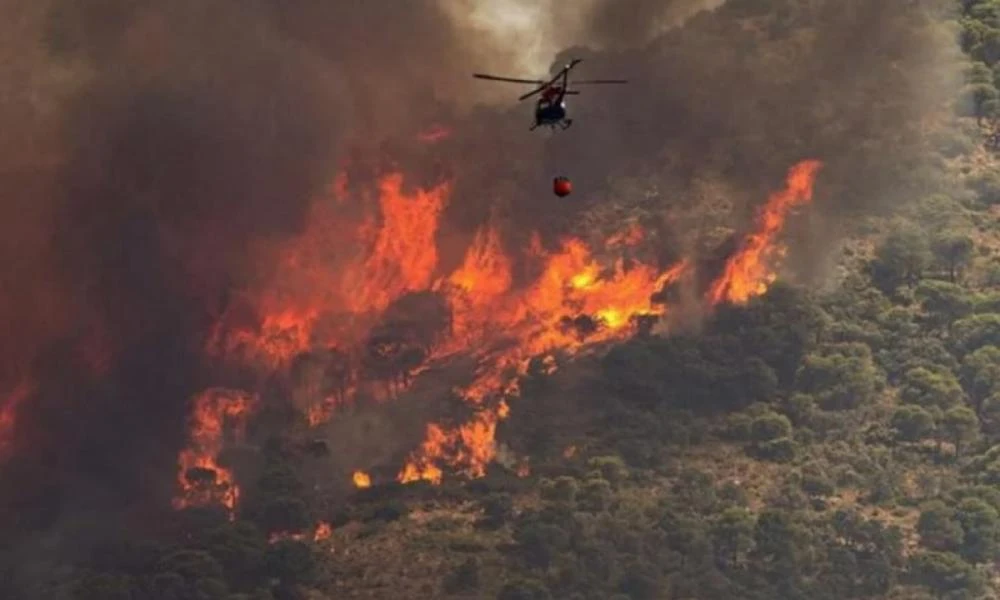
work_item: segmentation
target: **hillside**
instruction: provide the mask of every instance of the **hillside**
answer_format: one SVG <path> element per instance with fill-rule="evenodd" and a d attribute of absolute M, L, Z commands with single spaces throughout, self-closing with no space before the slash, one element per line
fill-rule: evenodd
<path fill-rule="evenodd" d="M 760 119 L 742 108 L 721 119 L 707 98 L 728 88 L 704 89 L 677 125 L 656 125 L 678 135 L 649 159 L 634 147 L 615 160 L 600 198 L 556 216 L 510 217 L 508 236 L 520 236 L 519 220 L 578 236 L 558 249 L 523 243 L 545 261 L 539 273 L 520 274 L 504 262 L 498 229 L 478 229 L 462 261 L 444 278 L 431 281 L 438 257 L 413 240 L 435 240 L 434 215 L 476 208 L 443 206 L 450 184 L 407 190 L 398 178 L 382 178 L 382 202 L 412 200 L 413 220 L 387 223 L 371 237 L 426 277 L 408 287 L 371 259 L 357 262 L 370 279 L 328 302 L 380 306 L 382 315 L 363 325 L 371 351 L 359 360 L 382 382 L 355 400 L 350 358 L 333 346 L 305 351 L 297 311 L 274 312 L 280 336 L 212 335 L 213 352 L 250 356 L 220 380 L 256 383 L 259 395 L 209 380 L 193 405 L 192 430 L 179 458 L 181 491 L 172 508 L 146 507 L 65 562 L 46 549 L 89 529 L 79 517 L 36 539 L 35 557 L 0 551 L 0 597 L 30 600 L 350 600 L 354 599 L 587 600 L 965 600 L 1000 598 L 1000 162 L 989 135 L 1000 118 L 1000 0 L 892 4 L 867 33 L 886 35 L 879 62 L 864 67 L 865 83 L 823 62 L 821 20 L 834 17 L 808 2 L 732 0 L 654 42 L 656 53 L 710 47 L 725 39 L 747 51 L 747 97 L 760 90 Z M 265 280 L 326 291 L 334 279 L 311 268 L 330 240 L 349 247 L 351 219 L 336 213 L 310 212 L 310 224 Z M 890 41 L 939 40 L 957 32 L 962 72 L 960 84 L 944 76 L 920 88 L 936 58 L 900 54 Z M 765 106 L 791 95 L 811 68 L 840 74 L 804 92 L 792 114 Z M 248 364 L 280 363 L 292 355 L 285 379 L 260 377 Z M 413 314 L 419 315 L 411 347 L 391 336 Z M 505 303 L 512 279 L 534 280 L 518 304 Z M 346 318 L 327 327 L 348 339 L 358 324 Z M 679 86 L 699 81 L 679 55 Z M 708 52 L 695 67 L 716 67 L 724 61 Z M 579 291 L 599 281 L 613 282 L 590 296 Z M 532 201 L 508 199 L 503 209 L 513 212 Z M 918 88 L 928 95 L 918 106 L 908 99 Z M 712 79 L 738 83 L 735 69 Z M 584 163 L 594 149 L 569 149 Z M 696 141 L 705 163 L 693 170 Z M 218 322 L 247 317 L 231 309 Z M 492 169 L 492 156 L 469 168 Z M 223 440 L 227 418 L 239 424 Z M 24 467 L 24 482 L 43 477 Z"/>

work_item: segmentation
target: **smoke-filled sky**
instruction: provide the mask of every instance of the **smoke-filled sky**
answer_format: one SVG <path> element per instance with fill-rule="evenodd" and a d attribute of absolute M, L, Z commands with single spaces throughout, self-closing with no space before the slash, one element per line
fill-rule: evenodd
<path fill-rule="evenodd" d="M 19 407 L 13 457 L 0 474 L 0 490 L 17 489 L 0 509 L 48 499 L 31 526 L 44 527 L 68 518 L 73 506 L 109 507 L 167 498 L 190 393 L 208 382 L 200 346 L 228 291 L 262 281 L 273 266 L 259 262 L 253 248 L 301 231 L 312 199 L 328 185 L 346 157 L 403 161 L 415 180 L 451 177 L 455 193 L 445 218 L 460 240 L 497 213 L 512 224 L 539 228 L 549 242 L 608 205 L 636 203 L 624 181 L 639 177 L 658 190 L 659 202 L 695 219 L 697 207 L 726 200 L 738 206 L 763 200 L 794 161 L 817 157 L 827 164 L 820 190 L 822 215 L 873 205 L 892 184 L 890 164 L 920 154 L 917 125 L 937 114 L 957 75 L 950 39 L 904 1 L 786 0 L 776 16 L 704 1 L 607 0 L 530 2 L 519 0 L 240 0 L 0 0 L 0 190 L 0 310 L 7 328 L 0 338 L 0 390 L 30 379 L 38 392 Z M 529 132 L 531 106 L 514 104 L 521 87 L 472 80 L 474 70 L 530 78 L 573 55 L 584 58 L 579 77 L 625 77 L 631 84 L 621 89 L 589 88 L 572 102 L 576 124 L 558 137 Z M 419 131 L 436 123 L 451 127 L 454 136 L 433 152 L 413 141 Z M 551 198 L 548 187 L 555 173 L 573 176 L 579 192 L 565 202 Z"/>

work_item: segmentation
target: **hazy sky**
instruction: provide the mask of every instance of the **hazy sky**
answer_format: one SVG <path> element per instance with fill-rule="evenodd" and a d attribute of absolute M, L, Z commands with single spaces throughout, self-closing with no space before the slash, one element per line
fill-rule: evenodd
<path fill-rule="evenodd" d="M 504 49 L 511 57 L 511 68 L 526 77 L 545 75 L 555 54 L 578 36 L 593 0 L 578 0 L 573 3 L 573 10 L 562 9 L 552 0 L 443 0 L 455 19 L 464 26 L 477 30 L 488 37 L 491 46 Z"/>

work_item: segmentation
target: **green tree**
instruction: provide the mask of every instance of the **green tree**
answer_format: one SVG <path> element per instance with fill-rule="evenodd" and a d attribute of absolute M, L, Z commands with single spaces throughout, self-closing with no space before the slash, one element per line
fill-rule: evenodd
<path fill-rule="evenodd" d="M 672 490 L 676 498 L 684 505 L 691 507 L 696 507 L 700 510 L 709 511 L 716 507 L 717 497 L 713 477 L 711 473 L 694 468 L 686 468 L 678 475 L 677 480 Z"/>
<path fill-rule="evenodd" d="M 154 579 L 154 585 L 159 591 L 159 597 L 174 598 L 183 598 L 192 597 L 207 600 L 223 600 L 228 593 L 224 578 L 224 571 L 216 559 L 206 552 L 198 550 L 180 550 L 162 557 L 157 566 L 157 574 Z"/>
<path fill-rule="evenodd" d="M 988 65 L 980 61 L 973 62 L 967 67 L 965 76 L 967 82 L 972 84 L 983 83 L 991 83 L 993 80 L 993 72 Z"/>
<path fill-rule="evenodd" d="M 992 345 L 986 345 L 972 352 L 963 359 L 960 371 L 961 382 L 978 413 L 982 413 L 982 408 L 985 400 L 1000 389 L 1000 348 Z"/>
<path fill-rule="evenodd" d="M 954 509 L 939 500 L 932 500 L 922 507 L 917 527 L 921 545 L 931 550 L 952 552 L 958 550 L 962 543 L 964 534 L 961 524 L 956 518 Z"/>
<path fill-rule="evenodd" d="M 924 367 L 917 367 L 908 371 L 904 374 L 899 396 L 904 402 L 921 406 L 927 408 L 947 409 L 962 402 L 964 398 L 964 391 L 954 374 L 949 371 L 940 368 Z"/>
<path fill-rule="evenodd" d="M 886 294 L 892 294 L 902 285 L 912 286 L 918 283 L 933 260 L 925 234 L 907 223 L 895 229 L 876 247 L 875 256 L 869 264 L 869 273 L 875 286 Z"/>
<path fill-rule="evenodd" d="M 980 418 L 982 429 L 991 439 L 995 438 L 1000 432 L 1000 392 L 991 395 L 984 400 L 979 408 L 980 412 Z"/>
<path fill-rule="evenodd" d="M 800 488 L 807 494 L 813 497 L 823 497 L 832 495 L 836 489 L 834 484 L 824 469 L 815 464 L 810 464 L 803 467 Z"/>
<path fill-rule="evenodd" d="M 914 220 L 918 222 L 926 229 L 932 231 L 951 231 L 960 230 L 969 226 L 969 221 L 965 214 L 965 209 L 962 202 L 945 194 L 934 194 L 924 197 L 916 202 Z"/>
<path fill-rule="evenodd" d="M 581 510 L 591 512 L 601 512 L 606 510 L 610 507 L 613 496 L 613 490 L 611 485 L 607 480 L 601 479 L 591 479 L 586 482 L 581 490 L 578 500 L 578 505 Z"/>
<path fill-rule="evenodd" d="M 779 438 L 757 444 L 752 449 L 753 455 L 762 460 L 766 460 L 781 463 L 787 463 L 793 461 L 798 451 L 798 446 L 792 438 L 787 437 Z"/>
<path fill-rule="evenodd" d="M 744 307 L 734 306 L 720 307 L 707 325 L 706 334 L 716 334 L 735 343 L 732 350 L 738 358 L 756 357 L 771 369 L 779 385 L 787 385 L 792 382 L 802 358 L 816 342 L 828 318 L 813 297 L 802 289 L 778 282 L 768 288 L 767 293 Z M 761 372 L 752 359 L 746 369 L 756 374 L 758 379 L 767 379 L 766 374 Z M 746 395 L 745 391 L 740 389 L 747 384 L 740 378 L 739 385 L 734 391 Z M 717 351 L 719 342 L 715 340 L 710 349 Z M 737 339 L 732 336 L 732 332 L 741 332 Z M 756 398 L 761 401 L 770 399 L 766 397 Z"/>
<path fill-rule="evenodd" d="M 955 511 L 955 517 L 961 525 L 964 532 L 964 536 L 958 553 L 971 563 L 981 563 L 992 562 L 997 558 L 1000 547 L 1000 516 L 995 508 L 978 498 L 966 498 L 959 503 Z"/>
<path fill-rule="evenodd" d="M 753 418 L 749 415 L 743 412 L 730 414 L 727 418 L 723 433 L 724 437 L 728 440 L 742 442 L 749 441 Z"/>
<path fill-rule="evenodd" d="M 549 501 L 572 507 L 576 500 L 579 490 L 579 486 L 576 479 L 568 476 L 561 476 L 553 480 L 543 480 L 540 486 L 541 494 L 543 498 Z"/>
<path fill-rule="evenodd" d="M 944 594 L 961 590 L 974 594 L 978 593 L 982 588 L 984 582 L 975 569 L 960 557 L 951 553 L 932 551 L 926 551 L 914 555 L 910 560 L 910 571 L 915 582 L 925 586 L 939 594 Z"/>
<path fill-rule="evenodd" d="M 616 488 L 628 478 L 628 468 L 619 456 L 600 456 L 592 458 L 588 462 L 588 466 L 592 469 L 599 471 L 602 477 L 609 482 L 612 486 Z"/>
<path fill-rule="evenodd" d="M 945 412 L 942 417 L 940 427 L 941 432 L 955 445 L 956 456 L 960 456 L 965 444 L 972 442 L 979 436 L 979 420 L 975 412 L 967 406 L 962 405 L 953 407 Z"/>
<path fill-rule="evenodd" d="M 240 521 L 224 525 L 208 532 L 204 544 L 206 550 L 218 560 L 223 569 L 226 579 L 231 582 L 239 582 L 242 589 L 260 582 L 260 574 L 267 546 L 267 540 L 264 534 L 251 523 L 244 521 Z"/>
<path fill-rule="evenodd" d="M 848 410 L 870 402 L 884 382 L 874 363 L 870 349 L 863 344 L 835 344 L 806 356 L 796 374 L 795 386 L 798 391 L 813 396 L 820 407 L 827 410 Z"/>
<path fill-rule="evenodd" d="M 935 426 L 934 417 L 926 410 L 919 406 L 909 406 L 905 405 L 896 408 L 891 419 L 891 425 L 895 431 L 898 439 L 908 442 L 918 442 L 930 436 Z"/>
<path fill-rule="evenodd" d="M 973 306 L 972 300 L 967 292 L 957 284 L 934 280 L 925 280 L 920 283 L 915 291 L 915 295 L 921 302 L 922 307 L 927 315 L 927 320 L 932 326 L 949 328 L 953 322 L 966 316 L 971 313 Z"/>
<path fill-rule="evenodd" d="M 962 92 L 960 106 L 968 111 L 966 115 L 981 118 L 988 118 L 996 115 L 998 100 L 1000 100 L 1000 94 L 992 82 L 987 83 L 976 83 L 967 85 Z"/>
<path fill-rule="evenodd" d="M 974 242 L 968 235 L 953 233 L 946 233 L 934 239 L 931 245 L 932 252 L 937 266 L 946 272 L 951 283 L 956 283 L 961 274 L 969 265 L 973 256 Z"/>
<path fill-rule="evenodd" d="M 754 532 L 754 548 L 751 553 L 751 558 L 762 573 L 773 577 L 794 579 L 801 571 L 802 565 L 800 561 L 804 556 L 802 539 L 805 535 L 805 531 L 793 522 L 789 515 L 782 511 L 765 509 L 758 517 Z"/>
<path fill-rule="evenodd" d="M 792 426 L 790 421 L 787 417 L 773 412 L 769 412 L 754 419 L 751 424 L 750 433 L 750 441 L 761 443 L 771 441 L 775 439 L 789 437 L 792 432 Z"/>
<path fill-rule="evenodd" d="M 716 560 L 720 569 L 727 570 L 738 568 L 743 565 L 748 552 L 752 549 L 754 540 L 755 520 L 752 514 L 748 510 L 740 508 L 730 508 L 718 515 L 711 526 L 710 534 L 716 554 Z"/>
<path fill-rule="evenodd" d="M 991 345 L 1000 347 L 1000 314 L 992 313 L 972 315 L 955 322 L 952 327 L 952 338 L 956 351 L 963 356 L 984 346 Z"/>

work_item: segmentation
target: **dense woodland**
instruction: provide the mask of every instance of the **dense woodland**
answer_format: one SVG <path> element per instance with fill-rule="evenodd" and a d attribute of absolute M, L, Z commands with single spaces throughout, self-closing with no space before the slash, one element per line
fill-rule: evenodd
<path fill-rule="evenodd" d="M 531 475 L 522 478 L 498 463 L 482 480 L 447 479 L 443 485 L 380 485 L 354 493 L 347 502 L 321 502 L 301 477 L 292 443 L 277 437 L 262 447 L 269 468 L 246 492 L 237 520 L 230 522 L 223 511 L 196 508 L 177 513 L 157 539 L 135 539 L 122 532 L 90 554 L 91 560 L 46 573 L 50 588 L 36 588 L 37 597 L 83 600 L 278 600 L 308 598 L 476 598 L 504 600 L 801 599 L 1000 598 L 1000 334 L 1000 165 L 984 146 L 985 133 L 1000 111 L 1000 0 L 963 0 L 958 15 L 941 15 L 942 31 L 955 31 L 968 58 L 967 78 L 937 135 L 942 140 L 931 170 L 918 173 L 936 183 L 884 214 L 852 217 L 852 234 L 840 249 L 834 284 L 820 288 L 779 282 L 746 306 L 725 307 L 710 315 L 697 334 L 644 335 L 565 365 L 553 375 L 530 373 L 497 435 L 510 450 L 531 458 Z M 766 3 L 734 2 L 712 18 L 739 20 Z M 310 529 L 321 519 L 333 525 L 332 537 L 313 543 Z M 305 539 L 268 540 L 274 531 L 303 531 Z"/>

